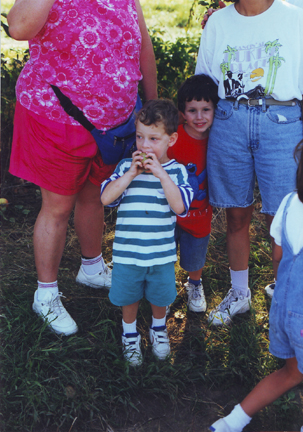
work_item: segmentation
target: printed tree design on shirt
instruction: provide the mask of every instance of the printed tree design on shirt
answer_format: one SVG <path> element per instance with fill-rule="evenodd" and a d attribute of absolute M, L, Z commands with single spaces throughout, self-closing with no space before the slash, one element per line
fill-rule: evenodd
<path fill-rule="evenodd" d="M 275 54 L 271 55 L 268 60 L 269 64 L 269 68 L 267 77 L 266 84 L 264 91 L 265 94 L 272 94 L 273 92 L 277 74 L 277 71 L 280 66 L 285 59 L 283 57 L 279 57 L 279 49 L 282 45 L 278 42 L 278 39 L 274 40 L 276 41 L 271 42 L 267 42 L 265 45 L 265 52 L 268 53 L 268 51 L 274 49 L 275 53 Z"/>
<path fill-rule="evenodd" d="M 234 59 L 235 59 L 235 54 L 238 50 L 235 48 L 233 48 L 228 45 L 227 46 L 226 50 L 223 51 L 223 53 L 227 53 L 228 55 L 228 57 L 227 62 L 221 63 L 220 66 L 224 79 L 225 77 L 226 72 L 230 70 L 231 60 Z"/>

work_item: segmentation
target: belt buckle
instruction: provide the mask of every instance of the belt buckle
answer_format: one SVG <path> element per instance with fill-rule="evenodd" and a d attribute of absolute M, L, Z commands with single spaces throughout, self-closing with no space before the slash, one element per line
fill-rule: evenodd
<path fill-rule="evenodd" d="M 250 107 L 255 106 L 251 104 L 251 102 L 253 99 L 254 98 L 249 98 L 247 102 L 248 106 Z"/>

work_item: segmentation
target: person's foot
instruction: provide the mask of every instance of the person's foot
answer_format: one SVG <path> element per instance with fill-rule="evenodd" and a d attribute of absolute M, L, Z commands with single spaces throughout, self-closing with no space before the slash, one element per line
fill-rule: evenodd
<path fill-rule="evenodd" d="M 222 418 L 218 420 L 209 427 L 209 430 L 212 432 L 232 432 L 232 428 L 231 430 L 230 428 L 223 418 Z"/>
<path fill-rule="evenodd" d="M 221 303 L 213 310 L 209 313 L 208 322 L 213 325 L 218 326 L 225 324 L 226 325 L 230 324 L 232 319 L 234 315 L 242 313 L 249 311 L 251 302 L 251 292 L 248 288 L 249 293 L 250 294 L 246 297 L 238 291 L 234 289 L 230 289 L 228 293 Z"/>
<path fill-rule="evenodd" d="M 188 295 L 188 300 L 187 304 L 190 311 L 197 312 L 205 312 L 207 307 L 202 283 L 200 282 L 198 286 L 196 286 L 188 281 L 184 285 L 187 291 Z"/>
<path fill-rule="evenodd" d="M 150 331 L 150 340 L 152 344 L 152 351 L 153 353 L 158 359 L 163 360 L 170 355 L 170 347 L 168 335 L 166 326 L 160 326 L 162 327 L 158 327 L 150 328 L 149 333 Z"/>
<path fill-rule="evenodd" d="M 58 334 L 62 334 L 68 336 L 77 332 L 78 328 L 75 322 L 66 310 L 63 305 L 61 301 L 62 293 L 58 293 L 55 297 L 51 292 L 47 292 L 42 300 L 38 300 L 38 291 L 36 290 L 34 297 L 34 301 L 32 307 L 35 312 L 42 317 L 43 320 L 48 322 L 48 325 L 51 330 Z"/>
<path fill-rule="evenodd" d="M 142 360 L 142 355 L 140 347 L 141 337 L 139 333 L 130 333 L 128 334 L 122 335 L 122 339 L 123 353 L 125 359 L 129 364 L 131 366 L 139 366 L 142 364 L 143 358 Z"/>
<path fill-rule="evenodd" d="M 101 288 L 105 288 L 109 290 L 111 286 L 111 274 L 112 272 L 110 268 L 105 264 L 104 270 L 101 272 L 91 275 L 86 274 L 83 268 L 83 265 L 81 265 L 78 274 L 76 278 L 76 282 L 79 283 L 84 284 L 93 288 L 97 289 Z"/>
<path fill-rule="evenodd" d="M 272 298 L 274 293 L 275 285 L 277 283 L 273 282 L 269 284 L 265 287 L 265 291 L 268 296 L 268 297 Z"/>

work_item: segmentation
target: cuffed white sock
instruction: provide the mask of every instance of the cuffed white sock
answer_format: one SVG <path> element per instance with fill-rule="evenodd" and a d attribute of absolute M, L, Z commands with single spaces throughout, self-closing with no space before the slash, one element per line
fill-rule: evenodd
<path fill-rule="evenodd" d="M 235 406 L 233 410 L 228 416 L 224 417 L 224 420 L 228 425 L 232 431 L 237 432 L 242 432 L 243 428 L 251 421 L 251 417 L 248 416 L 242 408 L 240 404 L 239 404 Z"/>
<path fill-rule="evenodd" d="M 248 281 L 249 269 L 247 268 L 246 270 L 240 271 L 235 271 L 231 269 L 230 270 L 231 282 L 232 288 L 240 292 L 243 296 L 248 296 Z"/>
<path fill-rule="evenodd" d="M 125 335 L 131 333 L 137 333 L 136 324 L 137 321 L 136 320 L 132 323 L 125 323 L 123 319 L 122 318 L 123 334 Z"/>
<path fill-rule="evenodd" d="M 157 319 L 152 316 L 152 323 L 151 328 L 157 327 L 161 327 L 166 325 L 166 316 L 163 316 L 165 317 L 161 319 Z"/>
<path fill-rule="evenodd" d="M 100 255 L 94 258 L 89 259 L 81 258 L 81 262 L 83 267 L 84 272 L 88 275 L 93 275 L 102 272 L 104 269 L 104 262 L 102 256 L 102 252 Z"/>
<path fill-rule="evenodd" d="M 56 281 L 47 283 L 41 282 L 38 279 L 38 290 L 37 288 L 38 293 L 37 293 L 39 302 L 40 301 L 42 301 L 47 293 L 47 292 L 51 292 L 55 298 L 58 294 L 58 284 L 56 279 Z"/>

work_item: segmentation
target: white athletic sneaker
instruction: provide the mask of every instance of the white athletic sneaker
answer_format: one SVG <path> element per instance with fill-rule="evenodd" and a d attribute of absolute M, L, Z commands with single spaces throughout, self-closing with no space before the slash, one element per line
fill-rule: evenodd
<path fill-rule="evenodd" d="M 141 337 L 139 333 L 130 333 L 122 336 L 123 354 L 125 359 L 130 365 L 131 366 L 138 366 L 142 364 L 142 355 L 140 347 Z"/>
<path fill-rule="evenodd" d="M 184 285 L 187 291 L 188 295 L 188 300 L 187 304 L 190 311 L 197 312 L 205 312 L 207 307 L 202 282 L 197 286 L 187 281 Z"/>
<path fill-rule="evenodd" d="M 222 417 L 221 419 L 218 420 L 209 427 L 209 430 L 212 432 L 233 432 L 233 431 L 225 421 Z"/>
<path fill-rule="evenodd" d="M 83 265 L 81 264 L 78 274 L 76 278 L 76 282 L 79 283 L 84 284 L 93 288 L 99 289 L 100 288 L 105 288 L 109 290 L 111 286 L 111 275 L 112 271 L 105 265 L 104 271 L 91 275 L 86 274 L 83 268 Z"/>
<path fill-rule="evenodd" d="M 170 347 L 168 335 L 166 326 L 160 326 L 162 327 L 158 327 L 150 328 L 149 332 L 150 334 L 150 340 L 152 344 L 152 351 L 153 353 L 158 359 L 163 360 L 170 354 Z"/>
<path fill-rule="evenodd" d="M 268 297 L 272 298 L 273 296 L 274 291 L 276 282 L 271 282 L 273 283 L 269 284 L 265 287 L 265 291 L 268 296 Z"/>
<path fill-rule="evenodd" d="M 230 289 L 226 296 L 220 304 L 213 310 L 209 313 L 208 321 L 213 325 L 219 326 L 225 324 L 227 325 L 231 323 L 232 317 L 237 314 L 246 312 L 250 309 L 251 299 L 251 293 L 250 288 L 248 297 L 243 296 L 238 290 Z"/>
<path fill-rule="evenodd" d="M 58 334 L 62 334 L 66 336 L 76 333 L 79 330 L 75 322 L 66 310 L 62 304 L 60 297 L 63 297 L 63 295 L 60 291 L 56 297 L 50 292 L 47 293 L 42 301 L 38 301 L 38 290 L 36 290 L 34 296 L 34 301 L 32 307 L 35 312 L 42 317 L 44 321 L 47 321 L 49 326 L 51 330 Z"/>

